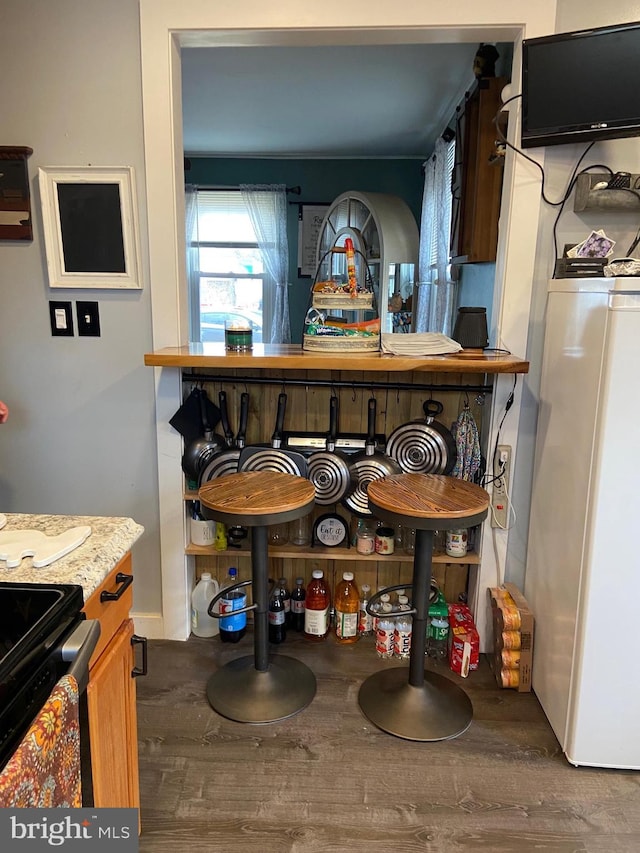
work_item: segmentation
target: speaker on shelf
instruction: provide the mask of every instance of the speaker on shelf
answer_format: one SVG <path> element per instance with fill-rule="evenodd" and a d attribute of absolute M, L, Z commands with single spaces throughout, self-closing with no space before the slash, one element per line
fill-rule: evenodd
<path fill-rule="evenodd" d="M 486 308 L 482 307 L 459 307 L 453 333 L 451 337 L 465 349 L 485 349 L 488 345 L 488 334 Z"/>

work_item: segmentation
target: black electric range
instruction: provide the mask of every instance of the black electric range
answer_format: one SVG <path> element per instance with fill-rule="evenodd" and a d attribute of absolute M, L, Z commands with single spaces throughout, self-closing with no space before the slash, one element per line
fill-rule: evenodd
<path fill-rule="evenodd" d="M 0 583 L 0 768 L 5 765 L 60 678 L 77 664 L 76 670 L 85 688 L 88 669 L 88 661 L 99 637 L 99 622 L 84 622 L 82 587 L 74 585 L 48 585 L 21 583 Z"/>

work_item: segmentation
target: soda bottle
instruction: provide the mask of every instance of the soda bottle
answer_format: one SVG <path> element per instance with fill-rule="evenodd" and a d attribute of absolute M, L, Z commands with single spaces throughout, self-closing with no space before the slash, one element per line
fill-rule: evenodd
<path fill-rule="evenodd" d="M 307 587 L 305 597 L 305 610 L 304 633 L 305 638 L 316 641 L 324 640 L 328 634 L 329 626 L 330 593 L 322 570 L 317 569 L 312 572 L 312 579 Z"/>
<path fill-rule="evenodd" d="M 410 655 L 412 631 L 412 620 L 411 616 L 401 614 L 395 619 L 394 638 L 394 655 L 401 659 L 407 659 Z M 409 610 L 408 597 L 405 595 L 398 595 L 398 605 L 400 610 Z"/>
<path fill-rule="evenodd" d="M 296 579 L 296 585 L 291 594 L 291 624 L 294 630 L 300 632 L 304 631 L 305 595 L 304 580 L 301 576 Z"/>
<path fill-rule="evenodd" d="M 382 600 L 380 614 L 377 619 L 376 640 L 376 652 L 379 657 L 386 659 L 393 657 L 394 643 L 394 621 L 393 617 L 387 614 L 392 610 L 392 606 L 389 601 L 389 594 L 384 594 L 381 598 Z"/>
<path fill-rule="evenodd" d="M 358 624 L 359 596 L 357 587 L 354 581 L 354 574 L 349 571 L 345 571 L 335 590 L 334 598 L 335 608 L 335 629 L 336 641 L 340 644 L 354 644 L 358 639 Z"/>
<path fill-rule="evenodd" d="M 279 587 L 275 587 L 270 597 L 268 617 L 268 632 L 269 642 L 276 644 L 282 643 L 286 638 L 286 618 L 284 600 Z"/>
<path fill-rule="evenodd" d="M 371 590 L 370 585 L 364 583 L 361 588 L 361 593 L 359 606 L 358 629 L 358 634 L 361 636 L 370 636 L 373 631 L 373 618 L 366 610 Z"/>
<path fill-rule="evenodd" d="M 279 592 L 283 602 L 284 608 L 286 626 L 289 627 L 291 622 L 291 600 L 290 593 L 287 586 L 287 581 L 285 577 L 281 577 L 279 580 Z"/>
<path fill-rule="evenodd" d="M 445 660 L 447 656 L 448 639 L 449 625 L 446 619 L 439 617 L 433 617 L 431 621 L 429 629 L 428 648 L 428 655 L 439 660 Z"/>
<path fill-rule="evenodd" d="M 222 642 L 237 642 L 245 635 L 247 619 L 246 612 L 236 616 L 225 616 L 219 620 L 220 624 L 220 637 Z M 237 589 L 226 593 L 220 600 L 220 614 L 231 613 L 246 606 L 246 595 L 242 589 Z M 237 568 L 230 567 L 228 573 L 228 581 L 226 586 L 230 587 L 237 583 Z"/>

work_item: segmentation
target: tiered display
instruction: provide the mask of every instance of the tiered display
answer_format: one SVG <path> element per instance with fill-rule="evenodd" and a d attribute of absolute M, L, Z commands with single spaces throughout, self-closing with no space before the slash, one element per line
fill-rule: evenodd
<path fill-rule="evenodd" d="M 363 254 L 355 248 L 351 237 L 345 237 L 343 246 L 335 246 L 323 255 L 318 266 L 310 295 L 310 303 L 305 320 L 302 349 L 318 351 L 374 351 L 380 349 L 380 318 L 378 317 L 370 270 Z"/>

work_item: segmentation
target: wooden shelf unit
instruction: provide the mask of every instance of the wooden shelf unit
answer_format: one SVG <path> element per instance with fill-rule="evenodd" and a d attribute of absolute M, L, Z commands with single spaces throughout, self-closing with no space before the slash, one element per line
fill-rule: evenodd
<path fill-rule="evenodd" d="M 389 435 L 394 426 L 425 417 L 421 406 L 427 397 L 443 401 L 444 409 L 438 419 L 449 427 L 467 402 L 481 429 L 482 407 L 477 395 L 465 390 L 465 386 L 477 386 L 495 374 L 527 374 L 529 362 L 507 353 L 462 353 L 454 355 L 408 358 L 378 353 L 329 353 L 303 352 L 299 345 L 257 344 L 251 353 L 225 353 L 224 344 L 191 344 L 180 347 L 170 347 L 144 355 L 147 366 L 182 369 L 185 386 L 205 386 L 214 402 L 224 382 L 230 413 L 238 413 L 240 393 L 247 390 L 251 393 L 246 445 L 270 442 L 278 395 L 283 389 L 289 394 L 285 432 L 303 431 L 326 435 L 328 424 L 328 394 L 337 393 L 340 403 L 339 434 L 364 434 L 368 396 L 373 392 L 378 402 L 378 431 Z M 356 549 L 284 546 L 270 548 L 271 575 L 286 578 L 291 586 L 298 576 L 310 577 L 312 568 L 323 568 L 332 587 L 347 567 L 355 571 L 358 584 L 368 583 L 373 590 L 383 585 L 411 584 L 412 556 L 400 551 L 391 556 L 359 555 Z M 184 553 L 195 561 L 196 576 L 208 570 L 220 581 L 225 579 L 228 566 L 236 566 L 244 579 L 250 576 L 250 553 L 248 547 L 218 551 L 212 546 L 204 547 L 187 544 Z M 451 602 L 465 589 L 470 572 L 477 571 L 480 561 L 478 553 L 472 551 L 463 558 L 452 558 L 443 553 L 434 554 L 433 575 Z M 184 487 L 185 519 L 188 523 L 188 503 L 197 499 L 197 491 Z M 340 506 L 337 510 L 349 524 L 351 514 Z M 328 511 L 333 507 L 316 507 L 315 514 Z M 218 378 L 209 376 L 214 370 Z"/>

